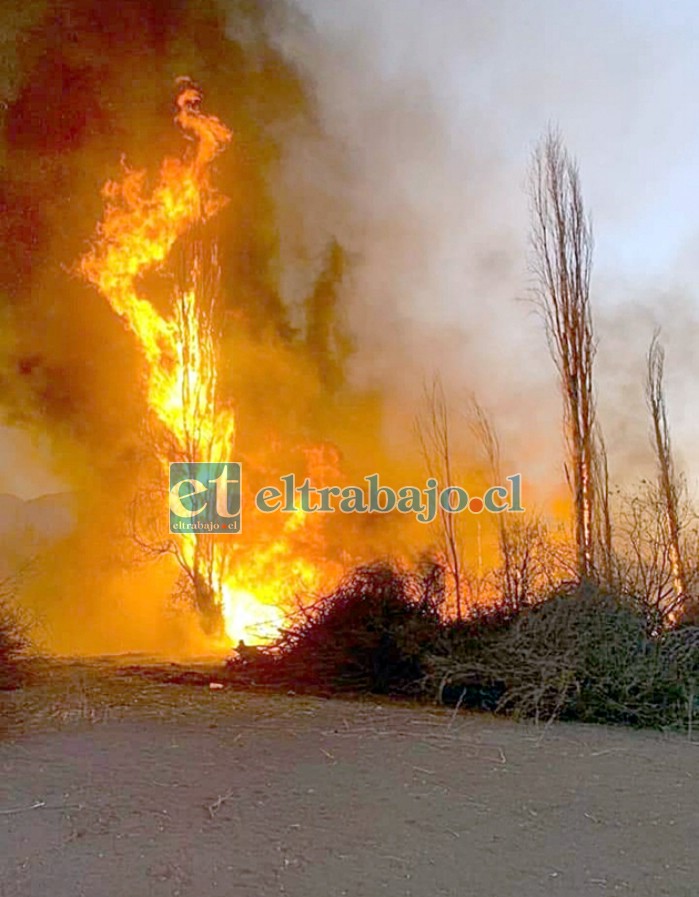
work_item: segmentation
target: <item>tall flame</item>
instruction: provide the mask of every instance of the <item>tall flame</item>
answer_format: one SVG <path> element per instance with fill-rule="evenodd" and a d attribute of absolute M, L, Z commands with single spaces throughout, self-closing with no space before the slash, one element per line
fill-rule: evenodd
<path fill-rule="evenodd" d="M 197 297 L 190 290 L 181 295 L 174 318 L 163 318 L 149 301 L 138 294 L 137 280 L 149 269 L 164 262 L 176 241 L 193 225 L 214 215 L 226 202 L 211 186 L 208 172 L 211 161 L 231 139 L 231 131 L 215 117 L 203 115 L 199 109 L 202 94 L 189 84 L 178 94 L 176 120 L 185 133 L 194 135 L 197 147 L 189 160 L 166 158 L 162 163 L 158 183 L 150 195 L 145 194 L 146 171 L 128 171 L 121 182 L 108 182 L 103 189 L 106 206 L 95 244 L 79 263 L 83 275 L 99 289 L 137 337 L 148 365 L 147 400 L 151 409 L 176 438 L 178 446 L 187 454 L 190 450 L 232 446 L 235 419 L 229 411 L 216 416 L 210 413 L 215 406 L 216 378 L 213 335 L 197 305 Z M 193 436 L 191 429 L 194 423 L 206 430 Z"/>
<path fill-rule="evenodd" d="M 159 453 L 164 477 L 170 460 L 226 460 L 232 456 L 236 421 L 231 408 L 220 404 L 217 390 L 216 343 L 212 297 L 205 295 L 196 259 L 190 285 L 175 295 L 173 314 L 165 318 L 138 289 L 140 277 L 165 261 L 177 240 L 198 223 L 212 217 L 227 202 L 210 183 L 210 164 L 232 138 L 231 132 L 218 118 L 201 113 L 201 92 L 184 80 L 177 98 L 176 122 L 194 142 L 194 149 L 185 159 L 167 158 L 162 162 L 155 188 L 146 192 L 146 172 L 127 170 L 121 182 L 108 182 L 103 189 L 106 208 L 93 245 L 80 262 L 81 274 L 100 291 L 137 339 L 146 362 L 146 399 L 150 412 L 167 434 L 166 447 Z M 242 564 L 233 564 L 234 550 L 207 533 L 178 535 L 175 555 L 197 588 L 203 583 L 222 614 L 228 639 L 264 642 L 278 630 L 284 616 L 278 606 L 285 582 L 295 580 L 311 587 L 316 582 L 313 566 L 293 558 L 283 535 Z M 286 530 L 299 525 L 294 516 L 287 521 Z"/>

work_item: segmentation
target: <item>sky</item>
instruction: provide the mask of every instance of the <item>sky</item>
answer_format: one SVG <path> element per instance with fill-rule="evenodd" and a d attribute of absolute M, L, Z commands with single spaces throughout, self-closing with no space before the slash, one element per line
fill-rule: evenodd
<path fill-rule="evenodd" d="M 357 177 L 357 221 L 340 234 L 364 261 L 357 288 L 367 297 L 356 325 L 369 333 L 366 368 L 378 354 L 371 333 L 385 334 L 377 309 L 420 350 L 407 319 L 435 328 L 445 322 L 438 357 L 448 371 L 465 373 L 464 380 L 502 420 L 522 406 L 523 370 L 529 396 L 542 396 L 541 408 L 528 415 L 530 425 L 555 436 L 557 407 L 551 366 L 538 323 L 519 300 L 529 294 L 527 168 L 533 147 L 549 126 L 557 126 L 580 167 L 585 202 L 593 222 L 595 249 L 592 297 L 599 347 L 597 370 L 600 412 L 617 473 L 652 469 L 642 387 L 644 356 L 654 328 L 660 325 L 667 350 L 667 392 L 678 457 L 693 482 L 699 473 L 699 428 L 693 408 L 699 389 L 699 361 L 693 348 L 699 339 L 699 111 L 697 107 L 699 7 L 685 1 L 665 5 L 641 0 L 431 0 L 299 0 L 314 25 L 305 42 L 290 40 L 291 52 L 314 79 L 323 121 L 344 147 Z M 512 427 L 512 440 L 523 447 L 526 431 L 521 421 Z M 349 194 L 346 185 L 336 182 L 329 190 Z"/>
<path fill-rule="evenodd" d="M 525 165 L 532 146 L 550 122 L 558 125 L 582 167 L 587 202 L 593 212 L 598 242 L 596 260 L 599 273 L 645 284 L 680 276 L 697 234 L 699 195 L 699 117 L 695 93 L 699 79 L 699 8 L 687 1 L 663 5 L 644 0 L 571 0 L 567 3 L 507 0 L 436 0 L 428 4 L 415 0 L 351 0 L 301 0 L 319 29 L 361 47 L 370 65 L 391 79 L 423 76 L 443 113 L 454 142 L 472 143 L 474 121 L 484 121 L 487 139 L 504 162 L 512 164 L 512 192 L 517 192 L 517 172 Z"/>

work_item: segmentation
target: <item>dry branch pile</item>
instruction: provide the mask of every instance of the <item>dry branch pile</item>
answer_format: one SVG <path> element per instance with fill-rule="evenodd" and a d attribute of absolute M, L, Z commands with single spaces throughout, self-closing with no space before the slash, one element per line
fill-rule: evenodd
<path fill-rule="evenodd" d="M 405 693 L 415 689 L 424 674 L 424 658 L 439 640 L 441 629 L 440 604 L 442 592 L 439 576 L 416 574 L 385 562 L 357 568 L 345 578 L 334 591 L 300 613 L 295 622 L 282 636 L 272 652 L 258 652 L 229 662 L 229 672 L 234 679 L 296 690 L 347 691 L 377 693 Z"/>
<path fill-rule="evenodd" d="M 446 622 L 441 613 L 444 576 L 412 572 L 384 562 L 353 570 L 335 590 L 302 613 L 271 650 L 245 652 L 228 663 L 230 682 L 288 690 L 331 693 L 420 694 L 445 702 L 545 720 L 562 719 L 656 727 L 682 725 L 691 728 L 694 716 L 699 715 L 699 626 L 686 626 L 658 632 L 642 603 L 618 597 L 591 584 L 569 585 L 531 607 L 513 608 L 505 603 L 473 611 L 465 620 Z"/>
<path fill-rule="evenodd" d="M 560 593 L 516 616 L 490 639 L 455 644 L 448 655 L 431 658 L 432 687 L 443 695 L 445 688 L 458 688 L 465 693 L 477 686 L 482 693 L 495 692 L 498 696 L 495 709 L 538 719 L 557 718 L 647 726 L 688 725 L 694 712 L 699 678 L 699 627 L 685 627 L 658 635 L 649 635 L 648 619 L 635 604 L 588 585 Z"/>

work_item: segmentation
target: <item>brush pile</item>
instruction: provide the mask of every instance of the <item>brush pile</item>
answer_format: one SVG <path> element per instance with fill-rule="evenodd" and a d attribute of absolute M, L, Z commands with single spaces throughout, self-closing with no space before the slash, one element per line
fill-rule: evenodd
<path fill-rule="evenodd" d="M 530 606 L 515 608 L 505 604 L 475 609 L 461 622 L 447 621 L 443 615 L 444 577 L 438 566 L 415 572 L 384 562 L 356 568 L 335 590 L 301 612 L 270 650 L 242 648 L 228 666 L 229 681 L 242 686 L 254 685 L 297 692 L 416 695 L 446 703 L 546 721 L 557 719 L 654 727 L 689 727 L 699 715 L 699 626 L 687 625 L 661 629 L 639 601 L 614 595 L 590 583 L 566 585 Z"/>
<path fill-rule="evenodd" d="M 649 631 L 649 619 L 632 600 L 616 597 L 588 583 L 560 592 L 508 619 L 500 619 L 483 629 L 480 638 L 453 636 L 445 656 L 434 655 L 430 662 L 431 691 L 443 699 L 459 694 L 459 700 L 519 716 L 548 720 L 559 718 L 587 722 L 620 723 L 642 726 L 691 725 L 699 694 L 699 627 L 687 626 L 660 633 Z"/>
<path fill-rule="evenodd" d="M 301 612 L 291 627 L 284 632 L 272 651 L 245 652 L 227 664 L 232 679 L 300 691 L 341 692 L 363 692 L 375 694 L 405 694 L 417 691 L 425 672 L 425 657 L 439 643 L 443 627 L 440 609 L 443 592 L 442 580 L 436 567 L 420 573 L 407 571 L 395 565 L 381 562 L 357 568 L 342 581 L 335 590 Z"/>

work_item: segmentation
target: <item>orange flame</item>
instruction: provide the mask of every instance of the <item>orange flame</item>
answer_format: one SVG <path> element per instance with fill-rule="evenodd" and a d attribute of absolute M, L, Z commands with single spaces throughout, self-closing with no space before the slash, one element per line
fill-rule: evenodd
<path fill-rule="evenodd" d="M 232 138 L 231 131 L 217 118 L 200 112 L 201 93 L 186 80 L 178 94 L 176 122 L 194 142 L 194 150 L 186 159 L 166 158 L 161 164 L 158 181 L 151 193 L 146 192 L 146 172 L 127 170 L 122 181 L 104 185 L 105 210 L 94 245 L 80 261 L 80 271 L 104 296 L 137 338 L 147 365 L 146 398 L 149 409 L 168 435 L 168 457 L 161 457 L 164 476 L 170 460 L 226 460 L 232 456 L 236 422 L 231 408 L 220 405 L 217 392 L 216 343 L 212 312 L 196 287 L 198 280 L 194 271 L 194 287 L 176 294 L 174 314 L 166 318 L 137 290 L 140 276 L 164 262 L 178 239 L 197 223 L 215 215 L 227 201 L 212 186 L 209 175 L 210 163 Z M 226 635 L 232 641 L 242 638 L 251 643 L 263 643 L 279 631 L 284 616 L 280 608 L 292 587 L 314 588 L 318 577 L 313 565 L 294 557 L 284 534 L 300 524 L 298 516 L 290 517 L 280 538 L 242 560 L 235 558 L 237 547 L 216 540 L 203 547 L 200 540 L 216 539 L 210 535 L 188 534 L 177 537 L 175 555 L 194 581 L 202 577 L 210 586 L 223 616 Z"/>

